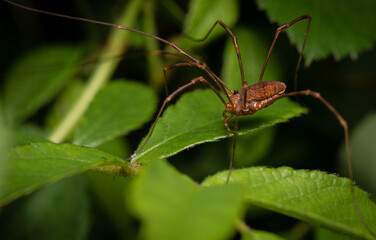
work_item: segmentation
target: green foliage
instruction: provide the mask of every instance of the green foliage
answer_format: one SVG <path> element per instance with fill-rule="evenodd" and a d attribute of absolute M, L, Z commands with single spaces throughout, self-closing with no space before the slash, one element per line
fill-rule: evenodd
<path fill-rule="evenodd" d="M 220 20 L 231 26 L 235 23 L 238 17 L 238 2 L 235 0 L 220 0 L 215 2 L 208 0 L 194 0 L 189 2 L 189 11 L 185 19 L 183 28 L 185 33 L 189 36 L 196 39 L 200 39 L 204 37 L 217 20 Z M 219 26 L 216 27 L 219 28 Z"/>
<path fill-rule="evenodd" d="M 17 211 L 15 219 L 13 220 L 18 227 L 18 231 L 16 232 L 16 236 L 21 239 L 49 239 L 52 235 L 54 239 L 83 239 L 88 234 L 90 227 L 90 211 L 88 194 L 85 190 L 85 182 L 83 176 L 76 176 L 71 178 L 67 178 L 58 182 L 42 188 L 23 202 Z"/>
<path fill-rule="evenodd" d="M 334 232 L 356 238 L 369 239 L 376 238 L 366 228 L 354 206 L 349 180 L 325 172 L 272 167 L 287 164 L 285 159 L 299 156 L 304 163 L 296 166 L 305 168 L 313 160 L 334 161 L 333 153 L 343 136 L 338 137 L 330 154 L 319 148 L 305 152 L 302 146 L 308 138 L 322 143 L 333 137 L 330 120 L 325 114 L 317 113 L 325 124 L 319 124 L 314 130 L 299 126 L 297 117 L 307 113 L 307 108 L 289 99 L 284 98 L 250 116 L 240 116 L 235 164 L 243 169 L 233 170 L 229 184 L 225 183 L 229 171 L 217 172 L 224 169 L 221 163 L 228 165 L 232 150 L 230 144 L 233 136 L 223 126 L 223 104 L 210 89 L 189 92 L 175 98 L 163 112 L 148 143 L 129 163 L 122 160 L 130 156 L 130 149 L 143 144 L 153 120 L 152 114 L 158 111 L 156 93 L 161 92 L 163 67 L 187 60 L 169 55 L 155 56 L 148 55 L 145 61 L 139 59 L 139 47 L 148 51 L 159 50 L 161 43 L 146 36 L 113 28 L 102 52 L 97 53 L 98 45 L 91 40 L 74 45 L 62 44 L 36 48 L 15 60 L 13 66 L 4 68 L 4 86 L 1 90 L 0 113 L 0 239 L 50 239 L 54 236 L 63 239 L 120 239 L 140 237 L 146 239 L 228 239 L 240 232 L 242 239 L 283 239 L 279 236 L 293 236 L 300 221 L 304 221 L 308 227 L 298 236 L 305 236 L 315 225 L 333 232 L 316 231 L 321 238 Z M 237 0 L 205 1 L 192 0 L 183 8 L 177 3 L 170 1 L 149 1 L 131 0 L 118 21 L 129 28 L 136 24 L 143 25 L 142 30 L 159 36 L 158 29 L 164 30 L 162 36 L 180 46 L 189 54 L 205 61 L 233 90 L 241 87 L 238 59 L 234 50 L 233 39 L 218 25 L 206 40 L 199 43 L 183 37 L 203 38 L 218 18 L 227 24 L 237 37 L 247 81 L 251 84 L 257 81 L 275 30 L 270 24 L 250 25 L 242 14 L 250 11 Z M 271 21 L 288 22 L 303 14 L 312 13 L 313 17 L 305 54 L 308 63 L 332 55 L 339 59 L 349 55 L 358 55 L 375 40 L 375 2 L 362 0 L 358 3 L 328 3 L 324 6 L 316 1 L 308 3 L 258 0 L 257 4 L 265 10 Z M 355 174 L 363 175 L 362 186 L 372 187 L 373 155 L 374 116 L 370 115 L 354 129 L 352 142 L 355 161 L 361 165 L 355 167 Z M 263 80 L 289 81 L 295 69 L 297 51 L 290 55 L 277 48 L 272 56 Z M 376 233 L 376 206 L 365 191 L 355 186 L 355 196 L 368 227 Z M 210 77 L 197 68 L 176 68 L 168 77 L 170 91 L 201 75 L 211 81 Z M 272 211 L 279 226 L 275 231 L 271 225 L 264 227 L 276 233 L 254 230 L 249 220 L 256 217 L 254 207 L 265 220 Z M 178 162 L 204 166 L 206 180 L 199 184 Z M 287 31 L 290 41 L 296 42 L 300 50 L 307 21 L 296 24 Z M 183 35 L 179 36 L 164 36 L 177 32 L 168 25 L 156 26 L 159 22 L 172 24 L 171 17 L 182 20 Z M 304 133 L 304 140 L 298 139 L 290 132 L 281 139 L 279 129 L 297 125 L 297 131 Z M 126 54 L 124 64 L 115 72 L 121 54 L 136 47 L 138 55 Z M 204 146 L 195 146 L 212 141 L 211 152 L 200 153 Z M 122 8 L 105 9 L 104 4 L 99 7 L 102 13 L 114 12 Z M 318 139 L 311 137 L 315 132 L 331 132 Z M 271 127 L 288 121 L 292 122 L 276 129 Z M 336 97 L 326 97 L 326 89 L 322 93 L 328 100 L 336 102 Z M 291 217 L 295 219 L 293 225 L 284 225 Z M 329 169 L 319 163 L 311 168 Z M 271 167 L 249 167 L 257 163 Z M 355 109 L 347 105 L 341 109 L 351 111 Z M 169 157 L 176 166 L 171 165 L 164 159 Z M 92 57 L 98 55 L 99 61 L 92 63 Z M 120 75 L 128 76 L 120 80 L 112 80 Z M 64 29 L 53 26 L 48 31 Z M 327 66 L 319 76 L 326 76 Z M 356 102 L 358 98 L 349 98 L 349 102 Z M 12 46 L 8 41 L 4 46 Z"/>
<path fill-rule="evenodd" d="M 219 117 L 223 111 L 223 105 L 218 99 L 216 95 L 210 90 L 202 91 L 197 90 L 191 93 L 185 94 L 176 105 L 169 107 L 159 121 L 148 143 L 137 156 L 134 157 L 133 161 L 142 162 L 147 162 L 151 159 L 168 157 L 193 146 L 205 142 L 214 141 L 231 136 L 227 130 L 223 127 L 223 119 Z M 262 110 L 254 115 L 239 118 L 240 130 L 237 132 L 241 135 L 260 129 L 274 125 L 275 123 L 284 122 L 291 118 L 306 112 L 306 110 L 295 103 L 286 99 L 282 99 L 269 107 Z"/>
<path fill-rule="evenodd" d="M 253 84 L 257 82 L 261 73 L 261 70 L 267 54 L 269 50 L 270 44 L 267 39 L 264 39 L 257 31 L 243 27 L 234 28 L 234 33 L 237 37 L 242 59 L 242 63 L 244 68 L 244 74 L 248 84 Z M 241 87 L 239 66 L 237 57 L 232 39 L 228 39 L 226 45 L 224 52 L 224 62 L 221 75 L 223 80 L 233 89 L 238 89 Z M 275 55 L 272 55 L 268 64 L 268 68 L 263 77 L 263 80 L 268 81 L 280 81 L 281 79 L 282 71 L 280 67 L 281 65 Z"/>
<path fill-rule="evenodd" d="M 352 131 L 351 137 L 352 154 L 354 159 L 356 160 L 353 165 L 355 175 L 357 180 L 361 186 L 367 187 L 372 194 L 376 193 L 376 182 L 373 181 L 374 177 L 374 173 L 376 170 L 376 150 L 374 144 L 376 141 L 376 113 L 374 112 L 365 116 Z M 343 169 L 346 169 L 346 157 L 342 150 L 340 153 L 341 161 L 341 165 Z M 341 148 L 344 149 L 344 144 Z"/>
<path fill-rule="evenodd" d="M 136 82 L 114 81 L 103 88 L 94 98 L 85 114 L 83 116 L 80 123 L 77 128 L 77 133 L 73 142 L 78 145 L 93 146 L 97 146 L 116 137 L 124 135 L 131 131 L 140 127 L 145 122 L 150 119 L 156 105 L 156 98 L 151 90 L 145 86 Z"/>
<path fill-rule="evenodd" d="M 234 170 L 231 176 L 230 183 L 245 184 L 245 197 L 247 202 L 307 221 L 315 225 L 320 225 L 335 230 L 363 238 L 372 239 L 372 235 L 368 233 L 360 219 L 355 207 L 351 194 L 351 183 L 348 179 L 340 178 L 334 175 L 316 171 L 296 170 L 289 168 L 283 168 L 271 169 L 259 167 L 238 170 Z M 376 223 L 376 205 L 369 198 L 368 194 L 355 187 L 355 195 L 366 222 L 372 223 Z M 215 186 L 224 184 L 227 177 L 227 171 L 215 175 L 207 179 L 203 183 L 204 186 Z M 376 226 L 372 225 L 372 230 L 376 231 Z M 346 218 L 342 217 L 346 214 Z"/>
<path fill-rule="evenodd" d="M 348 1 L 337 0 L 323 3 L 319 1 L 305 1 L 293 0 L 283 1 L 257 0 L 259 7 L 265 9 L 271 21 L 275 21 L 280 25 L 287 23 L 300 16 L 307 14 L 312 14 L 312 22 L 308 36 L 307 45 L 304 55 L 308 64 L 314 60 L 325 58 L 332 54 L 338 59 L 350 56 L 354 58 L 361 52 L 370 47 L 374 42 L 376 35 L 376 20 L 374 16 L 374 12 L 376 8 L 376 2 L 372 0 Z M 287 32 L 291 41 L 297 43 L 298 49 L 301 49 L 304 37 L 304 33 L 307 26 L 306 23 L 299 23 L 291 29 L 287 30 Z"/>
<path fill-rule="evenodd" d="M 136 229 L 129 228 L 125 227 L 132 224 L 133 219 L 130 213 L 131 207 L 128 209 L 124 203 L 126 199 L 124 195 L 125 189 L 129 189 L 128 188 L 129 183 L 128 178 L 120 178 L 122 177 L 114 178 L 113 176 L 105 174 L 98 174 L 92 171 L 85 173 L 89 181 L 89 190 L 91 190 L 93 196 L 96 200 L 97 206 L 99 209 L 103 209 L 104 221 L 112 222 L 111 224 L 119 236 L 126 236 L 132 239 L 138 234 Z"/>
<path fill-rule="evenodd" d="M 27 55 L 14 65 L 7 75 L 5 80 L 4 105 L 5 116 L 7 120 L 8 124 L 15 124 L 25 119 L 45 104 L 58 93 L 67 82 L 76 70 L 78 61 L 82 53 L 82 49 L 75 47 L 60 45 L 62 46 L 52 46 L 36 50 Z"/>
<path fill-rule="evenodd" d="M 346 235 L 341 235 L 337 233 L 327 230 L 323 228 L 317 228 L 315 231 L 315 239 L 322 240 L 338 239 L 339 240 L 349 240 L 349 237 L 345 236 Z"/>
<path fill-rule="evenodd" d="M 84 83 L 80 80 L 75 80 L 71 83 L 70 83 L 68 87 L 64 89 L 54 103 L 46 120 L 46 128 L 50 131 L 52 131 L 58 125 L 61 120 L 69 111 L 77 101 L 82 93 L 85 87 Z"/>
<path fill-rule="evenodd" d="M 143 235 L 147 239 L 226 239 L 233 231 L 236 220 L 240 215 L 242 203 L 242 192 L 239 186 L 234 185 L 211 187 L 200 186 L 196 184 L 187 176 L 183 175 L 162 161 L 156 161 L 147 168 L 142 176 L 140 176 L 133 182 L 131 199 L 129 203 L 143 222 Z"/>
<path fill-rule="evenodd" d="M 122 164 L 122 160 L 112 155 L 93 148 L 87 148 L 69 144 L 37 143 L 32 143 L 28 145 L 16 147 L 9 151 L 6 167 L 6 171 L 2 172 L 3 176 L 0 177 L 4 180 L 0 183 L 1 194 L 0 199 L 0 205 L 10 202 L 16 198 L 29 193 L 49 183 L 54 182 L 65 177 L 85 171 L 94 167 L 103 165 Z"/>

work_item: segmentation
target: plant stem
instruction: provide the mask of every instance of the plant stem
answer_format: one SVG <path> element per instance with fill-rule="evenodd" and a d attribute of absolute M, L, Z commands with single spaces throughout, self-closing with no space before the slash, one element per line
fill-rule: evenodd
<path fill-rule="evenodd" d="M 236 227 L 240 233 L 248 232 L 249 231 L 253 231 L 243 220 L 239 219 L 237 219 L 236 223 Z"/>
<path fill-rule="evenodd" d="M 85 112 L 93 98 L 97 93 L 111 77 L 115 70 L 119 62 L 119 59 L 108 60 L 115 56 L 121 55 L 125 52 L 126 46 L 126 39 L 129 32 L 127 31 L 122 31 L 114 28 L 111 32 L 107 42 L 102 51 L 99 61 L 101 64 L 97 66 L 91 75 L 83 92 L 71 109 L 67 114 L 52 132 L 48 138 L 53 142 L 62 142 L 75 126 Z M 121 25 L 130 27 L 134 25 L 136 19 L 140 8 L 141 0 L 132 0 L 127 5 L 123 14 L 119 20 L 119 24 Z"/>
<path fill-rule="evenodd" d="M 155 56 L 148 54 L 147 56 L 148 66 L 149 82 L 151 86 L 155 89 L 159 89 L 164 82 L 163 79 L 164 77 L 162 69 L 163 69 L 163 65 L 160 56 Z M 157 35 L 156 19 L 154 14 L 155 0 L 151 0 L 144 3 L 143 7 L 144 11 L 143 23 L 145 28 L 145 31 L 154 35 Z M 146 38 L 146 49 L 150 52 L 156 50 L 154 49 L 159 49 L 159 43 L 153 39 L 150 38 Z"/>

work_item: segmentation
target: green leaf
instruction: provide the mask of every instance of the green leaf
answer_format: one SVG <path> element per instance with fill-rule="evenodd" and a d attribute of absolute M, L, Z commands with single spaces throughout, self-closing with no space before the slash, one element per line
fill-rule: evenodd
<path fill-rule="evenodd" d="M 234 34 L 237 36 L 239 48 L 241 55 L 245 78 L 250 85 L 258 82 L 261 72 L 264 63 L 270 46 L 268 42 L 257 32 L 248 28 L 241 27 L 235 29 Z M 234 89 L 241 89 L 241 77 L 238 59 L 232 39 L 229 38 L 226 45 L 223 57 L 224 60 L 221 75 L 224 82 Z M 280 67 L 281 65 L 275 55 L 271 55 L 267 68 L 263 77 L 263 80 L 268 81 L 281 81 L 282 72 Z M 291 69 L 291 74 L 296 69 Z"/>
<path fill-rule="evenodd" d="M 219 0 L 215 1 L 207 0 L 194 0 L 189 2 L 189 9 L 185 19 L 183 27 L 184 33 L 193 38 L 198 39 L 202 39 L 206 35 L 217 20 L 222 20 L 226 25 L 230 27 L 235 24 L 238 17 L 238 1 L 234 0 Z M 220 33 L 225 33 L 225 29 L 215 29 L 213 36 L 217 35 Z M 221 28 L 219 25 L 215 28 Z"/>
<path fill-rule="evenodd" d="M 131 200 L 130 204 L 142 221 L 142 233 L 146 239 L 162 239 L 166 240 L 171 239 L 227 239 L 233 233 L 236 220 L 239 216 L 242 205 L 243 197 L 241 188 L 235 185 L 208 187 L 199 186 L 186 176 L 181 174 L 163 161 L 156 161 L 145 170 L 144 174 L 139 176 L 132 185 Z"/>
<path fill-rule="evenodd" d="M 8 123 L 13 124 L 20 122 L 29 116 L 53 98 L 75 72 L 77 67 L 77 63 L 81 55 L 82 51 L 80 48 L 60 45 L 62 46 L 52 46 L 39 49 L 30 53 L 20 60 L 15 65 L 8 73 L 5 80 L 4 104 L 5 116 Z"/>
<path fill-rule="evenodd" d="M 64 90 L 54 102 L 53 106 L 50 110 L 46 120 L 46 128 L 52 131 L 69 112 L 73 107 L 77 100 L 82 94 L 85 86 L 83 81 L 77 80 L 70 82 L 69 86 L 67 86 Z"/>
<path fill-rule="evenodd" d="M 338 59 L 350 56 L 355 57 L 360 53 L 373 45 L 376 35 L 376 19 L 374 15 L 376 11 L 376 1 L 372 0 L 347 1 L 335 0 L 323 3 L 319 1 L 309 1 L 289 0 L 285 1 L 257 0 L 259 7 L 266 10 L 268 16 L 271 21 L 275 21 L 280 25 L 287 23 L 300 16 L 307 14 L 312 14 L 312 20 L 304 55 L 308 63 L 320 59 L 327 57 L 332 54 Z M 293 25 L 290 30 L 286 30 L 291 42 L 297 43 L 298 49 L 301 49 L 307 24 L 307 19 L 298 24 Z"/>
<path fill-rule="evenodd" d="M 234 165 L 236 167 L 253 166 L 257 163 L 264 159 L 270 151 L 272 146 L 275 134 L 275 128 L 265 128 L 254 132 L 253 134 L 239 136 L 236 142 L 235 160 Z M 252 150 L 250 153 L 250 146 L 252 146 Z M 232 143 L 230 146 L 232 147 Z"/>
<path fill-rule="evenodd" d="M 330 240 L 334 239 L 339 240 L 349 240 L 351 239 L 347 236 L 333 232 L 323 228 L 316 228 L 314 232 L 314 236 L 316 240 Z"/>
<path fill-rule="evenodd" d="M 41 136 L 36 135 L 27 133 L 25 133 L 21 130 L 22 131 L 13 131 L 11 136 L 12 138 L 12 146 L 19 146 L 26 145 L 32 143 L 43 142 L 47 142 L 49 141 L 45 138 Z"/>
<path fill-rule="evenodd" d="M 98 149 L 103 151 L 117 156 L 124 159 L 129 157 L 131 150 L 130 152 L 130 147 L 128 142 L 127 142 L 125 138 L 121 137 L 118 137 L 103 144 L 97 147 Z"/>
<path fill-rule="evenodd" d="M 353 160 L 353 170 L 355 177 L 356 181 L 362 186 L 367 187 L 372 193 L 376 194 L 376 184 L 374 176 L 376 169 L 376 150 L 375 146 L 376 140 L 376 113 L 373 112 L 364 117 L 352 131 L 351 135 L 351 149 Z M 339 152 L 341 161 L 341 168 L 345 170 L 342 171 L 347 173 L 348 170 L 346 152 L 344 142 Z"/>
<path fill-rule="evenodd" d="M 149 82 L 153 89 L 158 89 L 164 83 L 164 76 L 161 70 L 164 66 L 162 61 L 161 56 L 156 56 L 151 54 L 147 54 L 147 69 L 148 74 Z M 144 14 L 143 17 L 143 21 L 145 28 L 145 32 L 158 36 L 156 22 L 157 24 L 156 18 L 154 13 L 155 11 L 155 0 L 152 1 L 147 1 L 143 3 Z M 154 51 L 159 48 L 159 42 L 154 39 L 150 38 L 145 38 L 146 51 L 150 52 Z"/>
<path fill-rule="evenodd" d="M 149 141 L 141 152 L 134 157 L 133 161 L 146 162 L 153 158 L 158 157 L 162 158 L 171 156 L 183 150 L 204 142 L 210 142 L 232 136 L 223 125 L 222 113 L 224 109 L 223 105 L 216 95 L 210 90 L 198 90 L 183 95 L 176 105 L 171 106 L 164 112 L 163 116 L 159 121 Z M 287 99 L 282 99 L 267 108 L 262 110 L 251 116 L 244 116 L 239 117 L 239 124 L 240 130 L 238 131 L 240 135 L 248 133 L 256 130 L 275 125 L 276 123 L 285 122 L 290 118 L 298 116 L 306 111 L 306 109 Z"/>
<path fill-rule="evenodd" d="M 97 203 L 99 208 L 103 209 L 103 214 L 107 217 L 101 217 L 100 221 L 104 221 L 109 222 L 110 225 L 114 226 L 119 234 L 119 236 L 123 236 L 133 240 L 136 236 L 136 229 L 131 225 L 134 219 L 133 220 L 131 216 L 124 203 L 125 199 L 123 194 L 129 184 L 128 178 L 118 177 L 114 178 L 114 176 L 107 175 L 91 172 L 87 172 L 86 175 L 90 183 L 90 189 Z"/>
<path fill-rule="evenodd" d="M 246 198 L 249 203 L 306 221 L 315 225 L 321 226 L 338 232 L 345 233 L 357 238 L 373 239 L 361 221 L 354 204 L 351 193 L 350 182 L 348 179 L 338 177 L 334 175 L 316 171 L 296 170 L 286 167 L 274 169 L 270 169 L 261 167 L 245 168 L 247 169 L 233 170 L 230 182 L 245 185 Z M 367 223 L 374 233 L 376 231 L 376 205 L 369 198 L 368 194 L 358 188 L 355 188 L 355 194 L 361 211 Z M 218 174 L 205 180 L 203 186 L 215 186 L 224 184 L 227 176 L 227 171 Z"/>
<path fill-rule="evenodd" d="M 63 142 L 67 136 L 77 124 L 87 109 L 92 100 L 97 93 L 112 76 L 119 62 L 119 59 L 113 59 L 114 56 L 120 56 L 126 48 L 126 41 L 129 31 L 116 31 L 116 28 L 113 28 L 110 34 L 109 38 L 98 59 L 103 64 L 99 64 L 93 71 L 89 78 L 86 86 L 81 96 L 75 103 L 72 109 L 69 111 L 50 135 L 49 140 L 56 142 Z M 132 27 L 134 22 L 135 21 L 141 4 L 141 0 L 133 0 L 128 2 L 123 13 L 118 19 L 117 24 Z M 107 61 L 112 58 L 114 61 Z"/>
<path fill-rule="evenodd" d="M 47 239 L 87 239 L 90 223 L 90 213 L 89 200 L 85 186 L 85 182 L 81 175 L 76 177 L 68 178 L 43 188 L 33 194 L 23 202 L 21 206 L 16 211 L 16 216 L 13 222 L 13 228 L 18 230 L 13 233 L 19 239 L 36 239 L 40 240 Z"/>
<path fill-rule="evenodd" d="M 12 134 L 10 130 L 5 126 L 1 102 L 0 103 L 0 153 L 0 183 L 4 181 L 4 177 L 7 170 L 8 161 L 7 156 L 7 152 L 8 150 L 14 142 L 14 134 Z M 0 197 L 3 193 L 3 190 L 4 189 L 0 188 Z"/>
<path fill-rule="evenodd" d="M 175 23 L 173 24 L 179 25 L 183 22 L 185 15 L 185 13 L 181 6 L 175 1 L 171 0 L 164 0 L 166 1 L 161 1 L 162 6 L 166 9 L 166 15 L 170 17 L 171 20 L 173 20 L 171 24 Z"/>
<path fill-rule="evenodd" d="M 112 155 L 105 153 L 93 148 L 80 147 L 70 144 L 37 143 L 13 148 L 8 155 L 7 167 L 6 171 L 0 173 L 5 175 L 0 177 L 0 179 L 4 179 L 0 183 L 0 206 L 1 206 L 21 196 L 29 193 L 42 186 L 56 181 L 65 177 L 70 176 L 97 166 L 114 164 L 123 165 L 124 161 Z"/>
<path fill-rule="evenodd" d="M 90 105 L 87 111 L 84 115 L 79 125 L 76 137 L 74 143 L 78 145 L 96 146 L 104 142 L 125 134 L 132 130 L 139 128 L 144 123 L 150 119 L 155 108 L 156 104 L 156 99 L 155 95 L 151 89 L 141 84 L 134 82 L 115 81 L 110 83 L 98 93 Z"/>

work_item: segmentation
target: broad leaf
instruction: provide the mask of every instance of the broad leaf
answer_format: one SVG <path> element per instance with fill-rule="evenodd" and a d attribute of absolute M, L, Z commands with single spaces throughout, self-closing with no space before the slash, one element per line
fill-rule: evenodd
<path fill-rule="evenodd" d="M 237 167 L 253 166 L 257 163 L 265 158 L 271 150 L 276 130 L 275 128 L 264 128 L 251 134 L 243 135 L 238 137 L 236 144 L 235 159 L 234 166 Z M 252 150 L 250 153 L 250 146 L 252 146 Z"/>
<path fill-rule="evenodd" d="M 39 135 L 34 134 L 26 133 L 21 129 L 21 131 L 12 131 L 11 138 L 12 138 L 12 142 L 11 142 L 13 147 L 18 146 L 26 145 L 31 143 L 42 142 L 48 142 L 48 140 L 46 138 Z"/>
<path fill-rule="evenodd" d="M 124 165 L 124 161 L 114 156 L 92 148 L 81 147 L 70 144 L 37 143 L 13 148 L 9 153 L 5 171 L 0 172 L 4 176 L 0 176 L 2 180 L 0 183 L 0 206 L 5 204 L 42 186 L 51 183 L 68 176 L 76 174 L 97 166 L 115 164 L 120 165 Z"/>
<path fill-rule="evenodd" d="M 127 185 L 128 187 L 129 183 L 128 178 L 118 177 L 114 178 L 114 176 L 101 174 L 92 172 L 87 172 L 86 175 L 88 178 L 90 185 L 90 189 L 92 193 L 93 198 L 97 204 L 97 210 L 103 211 L 103 217 L 101 214 L 100 220 L 96 220 L 101 224 L 104 222 L 111 225 L 115 229 L 116 229 L 119 237 L 121 236 L 128 239 L 135 239 L 137 235 L 137 231 L 132 224 L 134 220 L 130 214 L 124 203 L 125 199 L 123 192 L 128 191 Z"/>
<path fill-rule="evenodd" d="M 130 147 L 128 142 L 125 138 L 121 137 L 118 137 L 101 145 L 97 147 L 98 149 L 103 151 L 114 155 L 124 159 L 129 157 L 130 153 Z"/>
<path fill-rule="evenodd" d="M 46 128 L 50 130 L 50 131 L 57 127 L 57 126 L 60 122 L 69 112 L 82 94 L 85 86 L 83 81 L 77 80 L 70 82 L 69 86 L 67 86 L 64 90 L 54 102 L 53 106 L 52 106 L 46 119 Z"/>
<path fill-rule="evenodd" d="M 150 120 L 152 114 L 155 108 L 156 103 L 156 99 L 155 95 L 151 89 L 141 84 L 133 82 L 115 81 L 110 83 L 102 90 L 98 93 L 90 105 L 87 111 L 84 115 L 78 127 L 78 131 L 74 143 L 78 145 L 96 146 L 104 142 L 125 134 L 132 130 L 136 129 L 148 120 Z"/>
<path fill-rule="evenodd" d="M 271 40 L 264 39 L 258 32 L 248 28 L 241 27 L 234 29 L 234 34 L 237 36 L 239 48 L 241 55 L 245 78 L 249 85 L 257 83 L 271 43 Z M 223 66 L 221 74 L 222 80 L 232 88 L 238 90 L 241 86 L 241 78 L 239 64 L 234 45 L 230 37 L 227 41 L 223 57 Z M 281 65 L 275 55 L 271 55 L 265 72 L 263 78 L 264 81 L 282 81 L 282 74 Z M 296 69 L 289 69 L 289 70 L 292 74 Z"/>
<path fill-rule="evenodd" d="M 319 240 L 330 240 L 334 239 L 339 240 L 349 240 L 349 237 L 345 235 L 341 234 L 331 231 L 328 230 L 324 228 L 316 228 L 314 232 L 314 239 Z"/>
<path fill-rule="evenodd" d="M 146 162 L 150 159 L 157 157 L 164 158 L 175 154 L 183 150 L 201 143 L 215 141 L 224 138 L 233 136 L 224 128 L 222 114 L 224 109 L 223 105 L 216 95 L 210 90 L 197 90 L 183 95 L 176 105 L 171 106 L 164 112 L 163 116 L 159 121 L 149 141 L 141 152 L 134 157 L 133 161 Z M 285 122 L 290 118 L 298 116 L 306 111 L 306 109 L 287 99 L 282 99 L 267 108 L 260 111 L 253 115 L 239 118 L 240 135 L 275 125 L 276 123 Z"/>
<path fill-rule="evenodd" d="M 12 228 L 18 230 L 13 233 L 14 237 L 18 239 L 30 239 L 47 240 L 52 238 L 57 240 L 60 239 L 86 239 L 89 232 L 90 222 L 90 210 L 88 193 L 85 188 L 85 182 L 83 176 L 74 176 L 76 177 L 68 178 L 43 188 L 33 194 L 19 205 L 22 205 L 17 209 L 14 220 L 12 222 Z"/>
<path fill-rule="evenodd" d="M 373 239 L 361 221 L 357 211 L 351 194 L 350 181 L 347 179 L 338 177 L 334 175 L 316 171 L 296 170 L 286 167 L 274 169 L 270 169 L 261 167 L 256 167 L 237 170 L 232 172 L 230 183 L 244 184 L 246 193 L 246 198 L 249 203 L 291 216 L 311 223 L 315 225 L 322 226 L 339 232 L 348 234 L 358 238 Z M 355 195 L 361 211 L 365 220 L 374 233 L 376 231 L 376 205 L 369 198 L 368 194 L 355 187 Z M 205 180 L 203 186 L 215 186 L 224 184 L 227 176 L 227 171 L 218 174 Z"/>
<path fill-rule="evenodd" d="M 376 172 L 376 150 L 375 146 L 376 140 L 376 113 L 374 112 L 369 114 L 361 120 L 358 124 L 351 132 L 351 149 L 353 160 L 353 171 L 356 179 L 360 185 L 365 187 L 373 193 L 376 194 L 375 170 Z M 339 151 L 341 159 L 341 166 L 344 171 L 342 172 L 347 172 L 347 158 L 345 152 L 345 147 L 344 143 Z"/>
<path fill-rule="evenodd" d="M 220 0 L 216 1 L 204 0 L 194 0 L 190 1 L 188 14 L 186 16 L 183 28 L 184 29 L 184 33 L 190 37 L 197 39 L 202 39 L 206 35 L 217 20 L 221 20 L 229 26 L 232 26 L 236 21 L 238 17 L 238 4 L 236 0 Z M 225 29 L 216 30 L 212 36 L 220 33 L 225 33 Z M 221 26 L 216 26 L 216 28 L 221 28 Z"/>
<path fill-rule="evenodd" d="M 164 77 L 162 69 L 163 69 L 164 65 L 162 61 L 161 56 L 154 56 L 151 54 L 147 54 L 147 71 L 150 85 L 155 89 L 157 89 L 163 85 L 164 81 Z M 144 22 L 145 32 L 158 36 L 156 23 L 157 25 L 157 21 L 154 12 L 155 14 L 155 1 L 147 1 L 143 3 L 144 7 L 143 24 Z M 159 43 L 155 39 L 149 38 L 145 38 L 145 45 L 148 52 L 151 52 L 159 49 Z"/>
<path fill-rule="evenodd" d="M 327 2 L 290 0 L 284 1 L 262 0 L 257 0 L 259 7 L 266 10 L 268 16 L 271 21 L 275 21 L 280 25 L 287 23 L 300 16 L 307 14 L 312 14 L 312 20 L 304 55 L 308 63 L 320 59 L 327 57 L 332 54 L 338 59 L 349 56 L 355 57 L 374 43 L 376 35 L 376 20 L 375 16 L 376 8 L 376 1 L 372 0 L 347 1 L 335 0 Z M 292 26 L 291 30 L 287 30 L 289 38 L 298 45 L 298 49 L 301 49 L 307 24 L 307 19 Z"/>
<path fill-rule="evenodd" d="M 181 174 L 161 160 L 155 162 L 145 170 L 144 174 L 139 176 L 133 184 L 132 187 L 130 206 L 142 220 L 142 233 L 146 239 L 162 239 L 166 240 L 173 239 L 227 239 L 234 230 L 236 220 L 240 213 L 243 199 L 241 188 L 234 185 L 211 187 L 204 187 L 198 185 L 186 176 Z"/>
<path fill-rule="evenodd" d="M 0 138 L 0 183 L 4 181 L 4 177 L 7 170 L 8 159 L 7 158 L 7 154 L 6 154 L 9 148 L 13 144 L 14 140 L 13 134 L 11 134 L 11 131 L 6 127 L 4 122 L 3 120 L 2 109 L 3 111 L 2 106 L 0 102 L 0 133 L 1 131 Z M 0 196 L 3 194 L 3 190 L 4 189 L 0 188 Z"/>
<path fill-rule="evenodd" d="M 76 70 L 77 64 L 82 52 L 79 47 L 61 46 L 53 46 L 47 47 L 33 51 L 17 62 L 7 75 L 5 80 L 4 103 L 5 116 L 9 124 L 18 123 L 27 117 L 49 101 L 64 85 L 72 77 Z"/>

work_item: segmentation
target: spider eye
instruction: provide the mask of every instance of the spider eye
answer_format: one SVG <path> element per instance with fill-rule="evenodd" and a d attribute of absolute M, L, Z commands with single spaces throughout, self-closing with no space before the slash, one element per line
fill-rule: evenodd
<path fill-rule="evenodd" d="M 233 94 L 238 94 L 240 92 L 236 90 L 235 90 Z"/>

